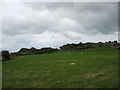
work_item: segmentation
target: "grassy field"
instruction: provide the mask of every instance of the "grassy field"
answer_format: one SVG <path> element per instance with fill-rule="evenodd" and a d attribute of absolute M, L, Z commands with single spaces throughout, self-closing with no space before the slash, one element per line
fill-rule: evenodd
<path fill-rule="evenodd" d="M 48 54 L 36 55 L 20 56 L 16 57 L 11 60 L 3 62 L 2 67 L 3 73 L 2 77 L 3 81 L 3 88 L 117 88 L 118 86 L 118 50 L 116 49 L 104 48 L 100 48 L 98 49 L 89 49 L 81 51 L 67 51 L 54 53 Z M 71 64 L 71 63 L 76 63 L 72 65 Z"/>

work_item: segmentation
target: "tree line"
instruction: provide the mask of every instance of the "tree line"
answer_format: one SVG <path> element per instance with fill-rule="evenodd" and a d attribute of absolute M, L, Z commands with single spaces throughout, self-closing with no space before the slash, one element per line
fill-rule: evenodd
<path fill-rule="evenodd" d="M 102 42 L 94 43 L 90 42 L 84 43 L 81 42 L 77 44 L 74 43 L 63 45 L 59 47 L 60 49 L 48 47 L 43 48 L 39 49 L 37 49 L 33 47 L 29 48 L 31 49 L 25 48 L 21 48 L 18 52 L 10 53 L 9 52 L 9 51 L 4 50 L 1 52 L 2 56 L 2 60 L 4 61 L 8 60 L 12 57 L 25 55 L 29 55 L 40 54 L 51 53 L 60 51 L 73 50 L 82 50 L 90 48 L 94 48 L 105 47 L 116 48 L 120 49 L 120 43 L 119 43 L 116 41 L 109 41 L 104 43 Z"/>

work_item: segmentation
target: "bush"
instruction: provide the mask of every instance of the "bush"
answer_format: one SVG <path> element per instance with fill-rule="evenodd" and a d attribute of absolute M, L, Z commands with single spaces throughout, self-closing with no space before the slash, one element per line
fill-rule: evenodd
<path fill-rule="evenodd" d="M 3 52 L 2 50 L 2 60 L 5 61 L 10 59 L 10 55 L 8 51 L 4 50 Z"/>
<path fill-rule="evenodd" d="M 117 41 L 114 41 L 115 44 L 117 44 Z"/>
<path fill-rule="evenodd" d="M 60 50 L 49 47 L 44 48 L 39 49 L 38 53 L 37 51 L 37 54 L 50 53 L 59 51 Z"/>

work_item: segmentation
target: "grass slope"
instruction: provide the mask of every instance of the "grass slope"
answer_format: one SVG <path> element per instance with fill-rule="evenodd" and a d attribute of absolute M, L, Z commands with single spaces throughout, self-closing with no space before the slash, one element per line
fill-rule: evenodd
<path fill-rule="evenodd" d="M 118 69 L 118 50 L 116 49 L 102 48 L 98 48 L 100 49 L 89 49 L 81 51 L 71 51 L 59 52 L 50 54 L 34 55 L 24 56 L 20 56 L 16 57 L 11 60 L 4 62 L 3 63 L 3 88 L 114 88 L 118 87 L 118 73 L 117 75 Z M 71 62 L 77 63 L 74 65 L 70 65 Z"/>

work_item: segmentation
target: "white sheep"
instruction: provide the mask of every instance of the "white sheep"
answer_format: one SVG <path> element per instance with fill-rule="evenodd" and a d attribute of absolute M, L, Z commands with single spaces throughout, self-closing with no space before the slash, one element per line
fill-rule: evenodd
<path fill-rule="evenodd" d="M 74 62 L 70 63 L 70 65 L 75 65 L 77 63 L 72 63 Z"/>

